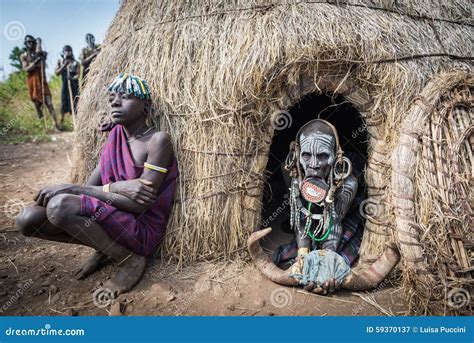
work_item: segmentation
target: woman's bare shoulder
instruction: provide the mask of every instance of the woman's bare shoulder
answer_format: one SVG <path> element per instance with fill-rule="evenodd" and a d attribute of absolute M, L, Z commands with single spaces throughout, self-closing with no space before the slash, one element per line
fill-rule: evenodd
<path fill-rule="evenodd" d="M 148 149 L 149 153 L 159 153 L 165 150 L 168 152 L 173 152 L 173 148 L 172 144 L 171 137 L 167 132 L 163 131 L 157 131 L 153 133 L 148 142 Z"/>

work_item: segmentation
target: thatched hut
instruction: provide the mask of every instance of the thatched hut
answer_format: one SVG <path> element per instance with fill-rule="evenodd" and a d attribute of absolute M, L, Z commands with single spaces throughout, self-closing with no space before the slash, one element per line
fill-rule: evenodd
<path fill-rule="evenodd" d="M 403 256 L 399 265 L 411 313 L 451 313 L 457 306 L 452 302 L 467 296 L 472 285 L 472 202 L 473 148 L 472 6 L 469 0 L 407 1 L 257 1 L 129 1 L 123 2 L 109 30 L 101 52 L 91 69 L 79 103 L 77 126 L 77 155 L 74 180 L 83 182 L 95 164 L 105 138 L 96 129 L 107 112 L 106 86 L 120 70 L 135 73 L 149 80 L 156 109 L 155 122 L 172 135 L 181 173 L 178 192 L 162 252 L 166 256 L 184 263 L 221 257 L 231 259 L 245 254 L 246 238 L 261 226 L 266 184 L 271 183 L 274 171 L 268 168 L 269 158 L 279 151 L 271 141 L 289 142 L 298 126 L 341 103 L 350 104 L 351 109 L 343 112 L 335 124 L 339 130 L 345 130 L 348 143 L 356 136 L 366 157 L 365 180 L 367 185 L 366 220 L 359 266 L 370 264 L 382 253 L 386 242 L 394 241 Z M 300 111 L 303 101 L 318 104 L 329 100 L 329 106 Z M 359 133 L 367 136 L 367 141 L 360 141 Z"/>

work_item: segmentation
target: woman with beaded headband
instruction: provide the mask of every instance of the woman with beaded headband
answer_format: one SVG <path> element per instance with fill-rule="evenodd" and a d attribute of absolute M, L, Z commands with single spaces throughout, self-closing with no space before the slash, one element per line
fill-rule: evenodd
<path fill-rule="evenodd" d="M 85 185 L 69 184 L 42 188 L 35 197 L 35 205 L 24 209 L 16 219 L 16 226 L 25 235 L 56 241 L 85 245 L 96 251 L 76 272 L 78 279 L 84 278 L 97 270 L 104 261 L 109 259 L 116 262 L 119 267 L 117 274 L 105 284 L 95 295 L 105 294 L 112 296 L 128 291 L 140 280 L 144 270 L 147 256 L 151 255 L 164 236 L 166 225 L 172 205 L 178 169 L 169 135 L 148 125 L 146 120 L 150 114 L 151 96 L 147 83 L 136 75 L 121 74 L 109 85 L 109 100 L 112 123 L 107 128 L 110 132 L 98 164 Z"/>

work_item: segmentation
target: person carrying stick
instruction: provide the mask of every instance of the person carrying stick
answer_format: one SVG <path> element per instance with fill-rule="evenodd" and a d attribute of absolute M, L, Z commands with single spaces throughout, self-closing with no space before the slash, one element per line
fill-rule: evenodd
<path fill-rule="evenodd" d="M 61 75 L 62 79 L 61 100 L 61 126 L 64 122 L 64 117 L 66 113 L 71 113 L 73 116 L 73 122 L 76 113 L 76 109 L 79 92 L 79 86 L 80 64 L 75 60 L 71 46 L 65 45 L 61 54 L 62 58 L 58 63 L 55 71 L 56 75 Z"/>
<path fill-rule="evenodd" d="M 45 64 L 47 53 L 42 50 L 40 38 L 36 39 L 30 35 L 26 35 L 24 40 L 25 48 L 25 52 L 20 57 L 23 69 L 27 74 L 27 84 L 31 101 L 33 102 L 39 119 L 44 119 L 42 107 L 45 104 L 50 114 L 53 119 L 56 129 L 59 130 L 56 114 L 52 102 L 51 93 L 45 75 Z"/>

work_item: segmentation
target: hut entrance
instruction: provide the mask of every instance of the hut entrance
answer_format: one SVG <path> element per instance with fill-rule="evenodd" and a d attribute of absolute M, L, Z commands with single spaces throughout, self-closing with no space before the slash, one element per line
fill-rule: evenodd
<path fill-rule="evenodd" d="M 290 207 L 288 197 L 289 176 L 284 169 L 284 162 L 288 152 L 290 143 L 295 137 L 299 129 L 307 122 L 318 117 L 332 123 L 338 131 L 340 142 L 346 156 L 350 158 L 355 168 L 360 173 L 355 173 L 359 180 L 363 194 L 364 200 L 366 196 L 363 171 L 367 160 L 367 142 L 366 127 L 360 114 L 353 105 L 340 96 L 313 94 L 309 94 L 291 108 L 285 115 L 290 118 L 285 129 L 275 130 L 270 150 L 268 162 L 266 168 L 267 181 L 264 188 L 261 228 L 272 227 L 272 232 L 266 239 L 261 241 L 263 247 L 272 252 L 281 245 L 290 242 L 294 235 L 290 228 Z"/>

